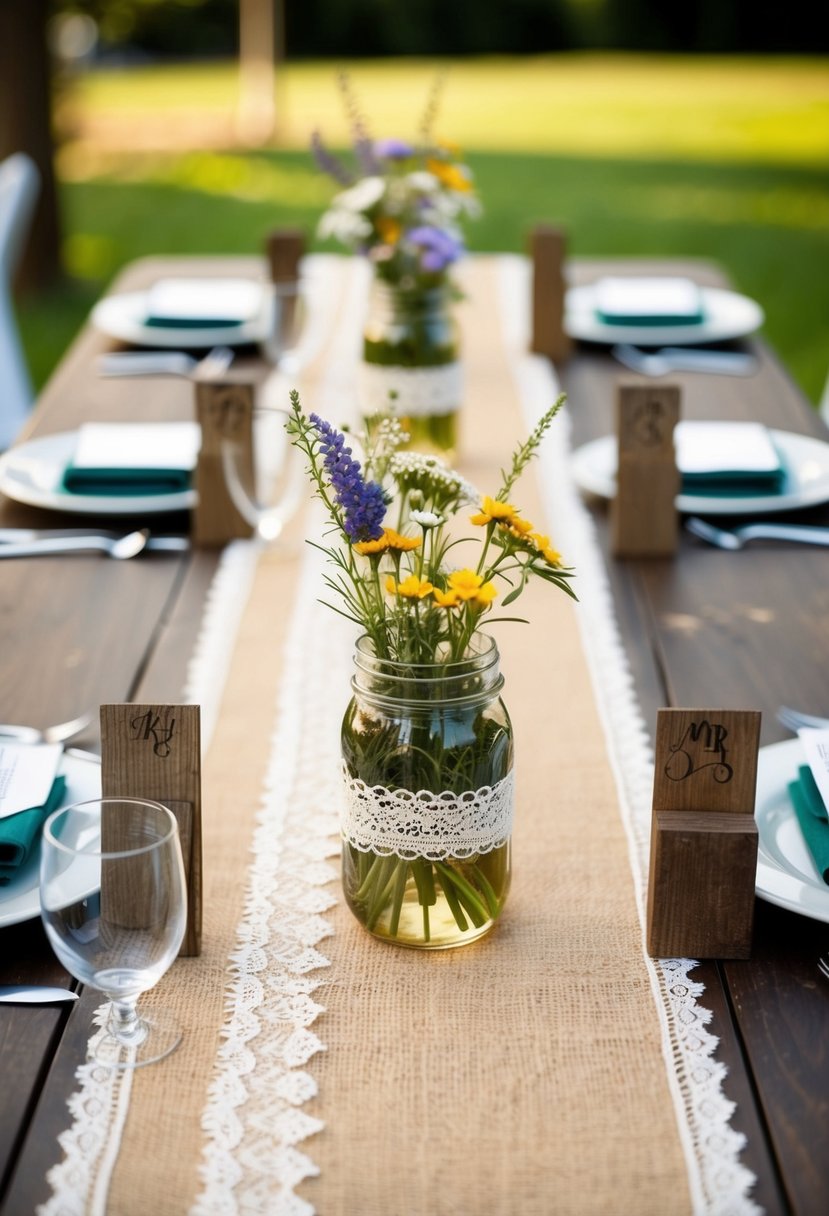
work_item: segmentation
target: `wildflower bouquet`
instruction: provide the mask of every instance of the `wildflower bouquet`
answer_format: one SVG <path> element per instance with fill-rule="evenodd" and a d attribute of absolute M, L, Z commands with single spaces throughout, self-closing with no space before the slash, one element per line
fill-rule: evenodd
<path fill-rule="evenodd" d="M 350 116 L 353 139 L 353 165 L 330 153 L 317 132 L 312 139 L 312 148 L 318 165 L 342 187 L 320 220 L 318 232 L 321 238 L 334 238 L 352 252 L 367 256 L 380 279 L 406 293 L 445 285 L 451 267 L 465 252 L 460 223 L 480 213 L 470 169 L 460 161 L 456 148 L 433 140 L 431 128 L 436 113 L 439 86 L 437 82 L 423 117 L 416 143 L 397 138 L 370 139 L 351 92 L 347 76 L 342 72 L 338 80 Z"/>
<path fill-rule="evenodd" d="M 434 140 L 432 132 L 442 77 L 437 78 L 415 141 L 370 138 L 351 92 L 346 75 L 340 75 L 340 85 L 351 122 L 353 145 L 351 164 L 329 153 L 316 133 L 312 144 L 318 164 L 342 186 L 318 224 L 320 237 L 336 239 L 352 252 L 367 258 L 373 269 L 373 282 L 359 377 L 359 395 L 362 414 L 371 421 L 394 413 L 403 420 L 411 448 L 450 455 L 455 451 L 463 385 L 459 330 L 450 305 L 460 294 L 452 277 L 453 268 L 465 252 L 462 223 L 480 213 L 471 173 L 452 146 Z"/>
<path fill-rule="evenodd" d="M 511 724 L 502 700 L 497 647 L 480 626 L 517 618 L 495 614 L 498 600 L 505 606 L 517 599 L 532 578 L 539 578 L 572 596 L 572 574 L 548 539 L 509 500 L 516 482 L 536 451 L 564 399 L 560 397 L 515 452 L 494 497 L 483 495 L 439 458 L 403 450 L 400 423 L 389 418 L 364 437 L 363 463 L 358 462 L 344 434 L 316 415 L 306 416 L 294 391 L 288 429 L 293 444 L 305 455 L 312 484 L 328 515 L 330 542 L 320 544 L 331 568 L 324 578 L 336 610 L 361 629 L 355 657 L 354 694 L 343 721 L 342 746 L 347 807 L 343 824 L 343 882 L 348 903 L 359 920 L 375 935 L 407 945 L 433 947 L 462 944 L 487 932 L 499 915 L 509 886 L 513 751 Z M 456 526 L 464 513 L 477 532 L 463 535 Z"/>

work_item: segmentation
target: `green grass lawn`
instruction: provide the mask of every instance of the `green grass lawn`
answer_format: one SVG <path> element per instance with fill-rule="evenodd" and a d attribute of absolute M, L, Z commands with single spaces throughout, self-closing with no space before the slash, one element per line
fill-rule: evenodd
<path fill-rule="evenodd" d="M 474 60 L 450 66 L 436 132 L 463 144 L 476 175 L 485 215 L 467 231 L 475 250 L 522 250 L 531 224 L 548 218 L 566 225 L 573 254 L 692 255 L 719 261 L 737 288 L 759 300 L 768 316 L 765 332 L 811 400 L 817 401 L 829 366 L 826 319 L 829 315 L 829 77 L 825 61 L 575 55 L 516 60 Z M 258 252 L 269 227 L 299 223 L 311 234 L 332 190 L 304 149 L 315 124 L 336 144 L 346 140 L 332 64 L 299 64 L 285 68 L 276 93 L 281 120 L 279 149 L 248 151 L 231 146 L 230 123 L 237 82 L 231 66 L 149 69 L 89 75 L 65 99 L 58 116 L 73 123 L 82 137 L 66 146 L 59 159 L 68 281 L 21 308 L 21 327 L 35 377 L 41 385 L 99 294 L 123 264 L 145 253 Z M 435 67 L 419 61 L 352 64 L 352 79 L 375 134 L 413 136 Z M 190 132 L 194 151 L 130 152 L 154 127 Z"/>

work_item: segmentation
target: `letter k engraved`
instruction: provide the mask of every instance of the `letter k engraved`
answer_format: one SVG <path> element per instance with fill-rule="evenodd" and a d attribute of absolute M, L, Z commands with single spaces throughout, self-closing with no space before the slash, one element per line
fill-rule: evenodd
<path fill-rule="evenodd" d="M 171 752 L 171 741 L 173 737 L 175 728 L 175 718 L 162 721 L 161 715 L 149 711 L 131 720 L 132 740 L 139 742 L 151 742 L 153 753 L 161 758 L 167 758 Z"/>

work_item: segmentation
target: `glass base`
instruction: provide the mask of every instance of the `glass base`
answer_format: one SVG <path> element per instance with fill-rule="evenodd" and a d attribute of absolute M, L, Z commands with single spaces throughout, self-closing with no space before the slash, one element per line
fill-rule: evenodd
<path fill-rule="evenodd" d="M 163 1011 L 155 1011 L 147 1016 L 139 1015 L 136 1033 L 129 1042 L 121 1041 L 112 1032 L 110 1019 L 100 1034 L 93 1041 L 90 1048 L 90 1058 L 100 1065 L 119 1070 L 133 1069 L 157 1062 L 170 1055 L 179 1045 L 183 1036 L 180 1027 L 171 1016 Z"/>

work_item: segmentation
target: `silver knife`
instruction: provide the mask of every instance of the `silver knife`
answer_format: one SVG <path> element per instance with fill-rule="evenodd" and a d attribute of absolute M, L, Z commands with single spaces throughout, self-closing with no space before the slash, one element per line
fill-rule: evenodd
<path fill-rule="evenodd" d="M 11 986 L 0 986 L 0 1003 L 25 1004 L 44 1004 L 78 1000 L 78 994 L 68 989 L 56 987 L 24 985 Z"/>

